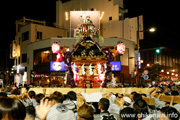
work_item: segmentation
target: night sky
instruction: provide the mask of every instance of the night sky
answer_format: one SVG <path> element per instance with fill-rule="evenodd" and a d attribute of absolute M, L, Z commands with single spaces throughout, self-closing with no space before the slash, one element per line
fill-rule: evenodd
<path fill-rule="evenodd" d="M 125 0 L 125 8 L 126 6 L 129 10 L 128 16 L 130 17 L 139 15 L 139 14 L 144 16 L 144 30 L 145 30 L 153 26 L 156 27 L 157 32 L 153 33 L 144 32 L 145 36 L 144 40 L 140 41 L 140 47 L 143 48 L 148 48 L 164 46 L 171 48 L 180 50 L 180 48 L 178 45 L 180 38 L 180 37 L 178 34 L 180 30 L 179 29 L 179 22 L 178 18 L 179 10 L 178 8 L 179 6 L 177 1 L 173 1 L 153 0 Z"/>
<path fill-rule="evenodd" d="M 143 15 L 144 17 L 144 29 L 148 29 L 148 28 L 153 26 L 156 27 L 157 31 L 155 33 L 151 33 L 145 32 L 145 36 L 144 40 L 140 41 L 140 47 L 143 48 L 166 46 L 170 48 L 172 48 L 180 50 L 180 48 L 178 45 L 180 38 L 178 34 L 179 32 L 179 12 L 178 7 L 179 9 L 179 5 L 178 1 L 174 1 L 154 0 L 124 0 L 125 6 L 125 8 L 129 10 L 128 14 L 124 15 L 127 17 L 134 17 L 139 15 Z M 55 22 L 56 14 L 56 0 L 47 0 L 49 1 L 41 0 L 32 0 L 28 1 L 22 0 L 15 0 L 13 1 L 3 1 L 1 11 L 2 11 L 1 18 L 4 21 L 0 24 L 4 27 L 1 27 L 3 32 L 2 31 L 1 35 L 0 54 L 5 51 L 9 51 L 9 46 L 12 40 L 14 39 L 15 35 L 16 28 L 15 27 L 15 20 L 18 20 L 23 18 L 23 16 L 27 17 L 27 18 L 39 20 L 44 20 L 48 22 Z M 1 58 L 4 59 L 5 57 L 3 53 L 3 57 L 1 54 Z"/>

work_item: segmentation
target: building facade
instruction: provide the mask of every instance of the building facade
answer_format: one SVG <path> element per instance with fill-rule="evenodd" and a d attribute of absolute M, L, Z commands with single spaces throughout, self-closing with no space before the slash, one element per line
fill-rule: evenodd
<path fill-rule="evenodd" d="M 143 20 L 142 16 L 133 18 L 124 18 L 124 14 L 128 12 L 128 10 L 124 8 L 123 0 L 84 0 L 73 0 L 63 3 L 61 1 L 57 1 L 56 4 L 56 27 L 67 29 L 68 33 L 69 36 L 70 34 L 70 15 L 70 11 L 100 11 L 100 34 L 105 38 L 115 37 L 124 39 L 132 41 L 136 43 L 137 41 L 137 31 L 139 28 L 139 31 L 143 31 Z M 140 33 L 140 39 L 143 39 L 143 35 L 144 34 Z"/>

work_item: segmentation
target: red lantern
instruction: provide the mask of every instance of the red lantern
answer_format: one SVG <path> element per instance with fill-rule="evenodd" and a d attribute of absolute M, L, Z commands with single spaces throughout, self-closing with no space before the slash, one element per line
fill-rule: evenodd
<path fill-rule="evenodd" d="M 117 50 L 118 54 L 124 54 L 125 50 L 125 45 L 122 43 L 118 43 L 117 46 Z"/>
<path fill-rule="evenodd" d="M 58 53 L 56 54 L 60 53 L 60 45 L 57 43 L 53 43 L 52 48 L 52 52 L 54 53 Z"/>

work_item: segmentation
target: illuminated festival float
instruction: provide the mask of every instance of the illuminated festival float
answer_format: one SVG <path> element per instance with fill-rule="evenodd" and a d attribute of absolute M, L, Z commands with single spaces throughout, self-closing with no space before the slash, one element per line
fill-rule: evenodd
<path fill-rule="evenodd" d="M 58 58 L 57 58 L 59 62 L 62 58 L 64 62 L 67 65 L 66 68 L 68 70 L 66 78 L 66 84 L 69 86 L 73 87 L 88 88 L 92 88 L 103 87 L 103 88 L 107 87 L 108 76 L 111 71 L 111 67 L 110 62 L 113 61 L 113 56 L 110 50 L 103 50 L 101 46 L 93 39 L 94 36 L 98 36 L 100 42 L 104 40 L 96 30 L 95 27 L 90 19 L 90 15 L 83 15 L 81 16 L 80 17 L 80 21 L 81 19 L 82 23 L 79 28 L 79 34 L 77 39 L 77 43 L 73 48 L 71 51 L 61 50 L 62 51 L 64 51 L 62 53 L 58 52 L 60 51 L 60 46 L 56 43 L 53 44 L 52 49 L 53 53 L 56 53 Z M 60 65 L 55 65 L 53 66 L 58 68 L 57 69 L 62 66 Z"/>

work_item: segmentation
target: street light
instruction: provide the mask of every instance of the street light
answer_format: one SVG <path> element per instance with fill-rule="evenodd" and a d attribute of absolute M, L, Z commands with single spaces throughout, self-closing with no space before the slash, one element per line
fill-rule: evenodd
<path fill-rule="evenodd" d="M 161 71 L 162 72 L 164 72 L 163 68 Z"/>
<path fill-rule="evenodd" d="M 150 67 L 150 64 L 148 62 L 147 67 Z"/>
<path fill-rule="evenodd" d="M 156 31 L 155 27 L 150 28 L 150 29 L 139 31 L 139 16 L 138 18 L 138 22 L 137 25 L 138 23 L 137 34 L 137 50 L 139 53 L 139 47 L 140 49 L 139 44 L 139 32 L 147 32 L 145 31 L 154 32 Z M 137 60 L 137 64 L 136 69 L 137 73 L 136 80 L 136 87 L 138 87 L 139 81 L 139 60 Z"/>
<path fill-rule="evenodd" d="M 157 30 L 155 29 L 157 28 L 153 27 L 149 29 L 149 32 L 155 32 Z"/>

